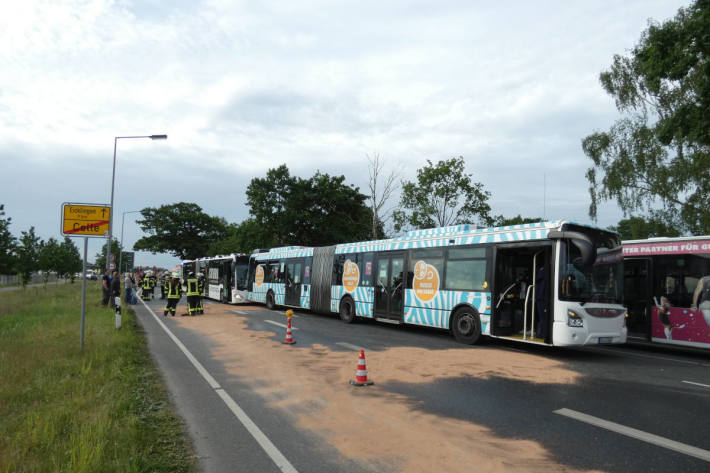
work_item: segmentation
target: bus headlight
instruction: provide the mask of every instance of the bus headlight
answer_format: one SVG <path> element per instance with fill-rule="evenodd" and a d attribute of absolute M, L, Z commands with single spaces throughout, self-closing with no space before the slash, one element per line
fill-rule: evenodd
<path fill-rule="evenodd" d="M 584 326 L 584 322 L 581 316 L 574 311 L 572 310 L 568 310 L 568 316 L 567 325 L 571 327 L 582 327 Z"/>

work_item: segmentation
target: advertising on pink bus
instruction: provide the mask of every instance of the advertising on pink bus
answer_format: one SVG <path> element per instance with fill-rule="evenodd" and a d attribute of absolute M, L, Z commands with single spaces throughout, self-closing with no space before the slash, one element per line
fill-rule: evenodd
<path fill-rule="evenodd" d="M 629 339 L 642 339 L 659 343 L 710 348 L 710 236 L 696 237 L 656 238 L 623 242 L 624 272 L 624 302 L 628 310 L 627 326 Z"/>

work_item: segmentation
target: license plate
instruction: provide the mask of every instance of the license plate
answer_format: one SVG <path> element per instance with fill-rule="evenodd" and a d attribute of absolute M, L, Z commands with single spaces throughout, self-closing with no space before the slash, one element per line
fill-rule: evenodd
<path fill-rule="evenodd" d="M 613 339 L 613 337 L 599 337 L 598 342 L 599 344 L 612 343 Z"/>

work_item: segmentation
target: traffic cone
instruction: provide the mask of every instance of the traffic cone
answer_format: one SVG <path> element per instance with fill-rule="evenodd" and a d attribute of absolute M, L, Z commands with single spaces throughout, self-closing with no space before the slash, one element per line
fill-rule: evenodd
<path fill-rule="evenodd" d="M 296 342 L 294 341 L 292 335 L 291 320 L 289 317 L 287 326 L 286 337 L 283 343 L 284 344 L 295 344 Z"/>
<path fill-rule="evenodd" d="M 368 381 L 366 364 L 364 350 L 360 350 L 358 361 L 358 365 L 356 373 L 356 379 L 350 381 L 350 384 L 357 386 L 365 386 L 374 384 L 374 381 Z"/>

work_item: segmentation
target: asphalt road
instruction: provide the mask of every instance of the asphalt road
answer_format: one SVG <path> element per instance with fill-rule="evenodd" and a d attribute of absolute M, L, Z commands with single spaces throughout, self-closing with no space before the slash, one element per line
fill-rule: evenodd
<path fill-rule="evenodd" d="M 521 351 L 552 359 L 582 374 L 580 382 L 573 384 L 542 384 L 507 378 L 452 377 L 430 383 L 390 383 L 378 387 L 403 396 L 424 413 L 467 421 L 487 427 L 500 438 L 534 440 L 552 453 L 556 462 L 568 468 L 614 472 L 691 472 L 710 471 L 710 425 L 707 413 L 710 409 L 710 355 L 631 347 L 597 347 L 574 349 L 556 349 L 491 340 L 474 348 L 457 344 L 446 332 L 368 322 L 352 324 L 344 332 L 342 323 L 334 317 L 298 312 L 298 345 L 319 343 L 335 350 L 354 350 L 361 346 L 373 351 L 394 347 L 421 347 L 432 351 L 458 349 L 464 356 L 475 350 Z M 193 440 L 202 472 L 251 471 L 348 472 L 371 471 L 339 454 L 337 450 L 297 426 L 282 411 L 266 407 L 255 386 L 227 374 L 225 367 L 211 356 L 211 340 L 162 316 L 163 301 L 148 302 L 156 316 L 140 303 L 135 306 L 151 350 Z M 283 320 L 283 313 L 262 309 L 240 313 L 249 320 L 249 330 L 274 331 L 271 320 Z M 189 361 L 188 351 L 197 363 Z"/>

